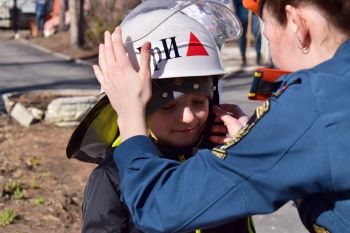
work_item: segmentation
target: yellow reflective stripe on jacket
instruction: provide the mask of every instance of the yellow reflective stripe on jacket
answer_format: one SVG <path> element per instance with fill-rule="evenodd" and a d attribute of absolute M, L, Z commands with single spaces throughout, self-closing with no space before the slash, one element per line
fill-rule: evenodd
<path fill-rule="evenodd" d="M 112 147 L 115 148 L 113 147 L 118 147 L 121 143 L 121 137 L 120 134 L 114 142 L 113 141 Z"/>
<path fill-rule="evenodd" d="M 251 216 L 250 215 L 247 219 L 247 228 L 249 233 L 256 233 L 254 224 L 253 220 Z"/>

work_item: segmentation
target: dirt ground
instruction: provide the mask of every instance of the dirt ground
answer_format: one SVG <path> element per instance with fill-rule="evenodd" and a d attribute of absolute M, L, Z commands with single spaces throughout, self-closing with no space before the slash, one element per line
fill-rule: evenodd
<path fill-rule="evenodd" d="M 95 165 L 78 162 L 77 160 L 67 160 L 65 152 L 66 144 L 74 128 L 72 127 L 61 128 L 43 123 L 39 123 L 27 128 L 21 126 L 7 115 L 3 114 L 0 117 L 0 233 L 46 233 L 50 232 L 61 233 L 75 233 L 80 232 L 81 218 L 81 205 L 84 188 L 89 174 Z M 50 38 L 38 38 L 30 39 L 29 42 L 45 47 L 55 52 L 66 54 L 73 57 L 93 61 L 96 57 L 96 50 L 81 50 L 68 47 L 68 34 L 61 34 Z"/>
<path fill-rule="evenodd" d="M 10 225 L 4 226 L 0 226 L 0 232 L 12 233 L 19 232 L 23 233 L 28 232 L 42 233 L 53 232 L 59 233 L 64 232 L 80 232 L 81 216 L 81 207 L 82 196 L 87 177 L 94 165 L 82 163 L 75 160 L 67 160 L 65 153 L 65 147 L 72 132 L 73 128 L 60 128 L 55 126 L 42 123 L 36 124 L 28 128 L 22 127 L 7 116 L 3 115 L 0 118 L 0 176 L 0 211 L 6 209 L 13 210 L 16 216 L 14 220 Z"/>

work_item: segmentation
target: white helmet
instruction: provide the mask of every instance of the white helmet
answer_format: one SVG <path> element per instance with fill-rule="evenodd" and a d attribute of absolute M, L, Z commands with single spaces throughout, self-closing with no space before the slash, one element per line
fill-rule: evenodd
<path fill-rule="evenodd" d="M 225 41 L 239 38 L 242 32 L 242 28 L 239 20 L 226 6 L 216 1 L 202 0 L 146 0 L 133 10 L 121 24 L 122 32 L 126 50 L 135 70 L 139 70 L 140 54 L 139 49 L 145 41 L 152 43 L 152 61 L 150 65 L 153 78 L 199 77 L 203 83 L 203 89 L 199 88 L 199 82 L 193 85 L 190 81 L 185 83 L 191 86 L 182 88 L 187 90 L 192 87 L 198 91 L 207 93 L 204 87 L 206 81 L 201 76 L 219 76 L 225 73 L 219 49 Z M 76 158 L 82 161 L 97 163 L 101 162 L 106 156 L 106 152 L 111 153 L 111 146 L 118 137 L 117 115 L 105 95 L 88 113 L 73 133 L 66 148 L 68 158 Z M 179 84 L 174 79 L 175 85 Z M 191 80 L 197 82 L 197 78 Z"/>
<path fill-rule="evenodd" d="M 152 75 L 152 78 L 167 78 L 197 76 L 220 75 L 225 74 L 223 63 L 219 49 L 226 40 L 238 38 L 241 35 L 242 29 L 240 22 L 233 13 L 224 5 L 216 1 L 196 0 L 198 1 L 185 0 L 146 0 L 133 10 L 125 19 L 121 24 L 122 32 L 126 50 L 134 68 L 139 70 L 140 54 L 140 48 L 144 42 L 151 42 L 152 46 L 152 57 L 150 66 Z"/>

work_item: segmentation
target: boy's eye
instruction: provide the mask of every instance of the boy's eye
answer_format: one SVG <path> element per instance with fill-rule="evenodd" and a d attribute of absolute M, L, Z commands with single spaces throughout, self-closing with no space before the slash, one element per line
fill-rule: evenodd
<path fill-rule="evenodd" d="M 197 105 L 201 104 L 204 104 L 206 102 L 207 98 L 202 98 L 200 99 L 196 99 L 192 101 L 194 105 L 195 104 L 199 104 Z"/>
<path fill-rule="evenodd" d="M 196 100 L 192 102 L 195 104 L 201 104 L 205 102 L 204 100 Z"/>
<path fill-rule="evenodd" d="M 160 108 L 164 110 L 169 110 L 175 108 L 176 104 L 174 103 L 169 103 L 164 105 Z"/>

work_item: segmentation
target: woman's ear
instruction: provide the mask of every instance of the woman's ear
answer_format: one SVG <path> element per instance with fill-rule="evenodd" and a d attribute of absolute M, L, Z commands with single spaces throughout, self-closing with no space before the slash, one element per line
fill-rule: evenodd
<path fill-rule="evenodd" d="M 287 5 L 285 9 L 286 11 L 287 19 L 292 25 L 293 30 L 294 30 L 299 49 L 301 49 L 303 53 L 308 53 L 310 46 L 311 40 L 309 26 L 307 22 L 307 20 L 301 9 L 290 5 Z"/>

